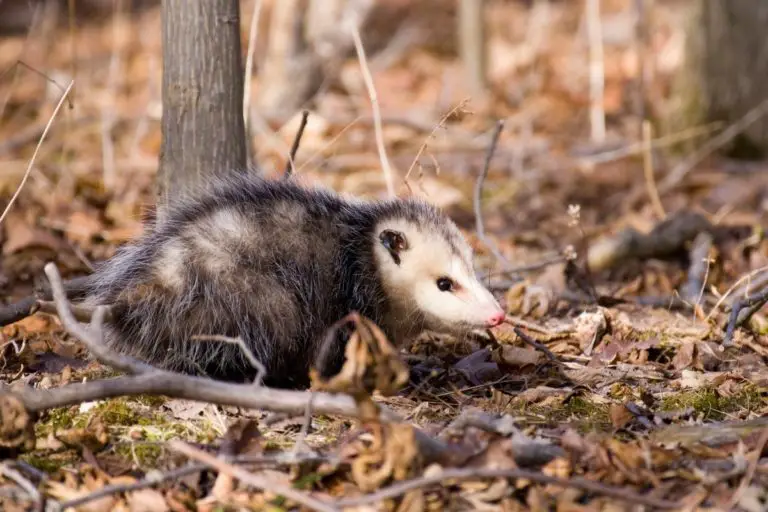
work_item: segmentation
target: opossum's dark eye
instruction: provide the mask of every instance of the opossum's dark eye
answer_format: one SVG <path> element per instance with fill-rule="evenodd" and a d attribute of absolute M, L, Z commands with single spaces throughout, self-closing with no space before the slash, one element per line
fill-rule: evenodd
<path fill-rule="evenodd" d="M 454 283 L 451 279 L 444 277 L 440 277 L 436 282 L 438 289 L 445 292 L 450 291 L 454 288 Z"/>
<path fill-rule="evenodd" d="M 406 238 L 404 234 L 400 232 L 392 230 L 383 230 L 380 235 L 379 238 L 382 244 L 388 251 L 392 257 L 394 262 L 398 265 L 400 264 L 400 257 L 399 255 L 402 251 L 407 250 L 408 246 Z"/>

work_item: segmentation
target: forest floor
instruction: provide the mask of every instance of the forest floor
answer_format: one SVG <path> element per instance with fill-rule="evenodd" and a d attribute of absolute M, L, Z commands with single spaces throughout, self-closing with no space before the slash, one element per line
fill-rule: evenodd
<path fill-rule="evenodd" d="M 388 505 L 390 510 L 458 509 L 511 510 L 764 509 L 768 500 L 768 419 L 767 322 L 759 311 L 743 320 L 727 342 L 725 329 L 733 306 L 765 285 L 768 245 L 764 237 L 768 177 L 763 164 L 713 156 L 707 143 L 726 127 L 709 125 L 683 131 L 675 78 L 683 65 L 683 2 L 656 1 L 650 48 L 640 54 L 634 39 L 633 1 L 603 2 L 606 139 L 596 142 L 590 137 L 589 54 L 581 2 L 494 2 L 489 34 L 491 95 L 480 101 L 469 98 L 462 69 L 451 50 L 414 46 L 370 59 L 383 117 L 383 135 L 399 192 L 425 195 L 455 218 L 477 251 L 477 267 L 509 312 L 508 322 L 484 337 L 453 341 L 429 335 L 408 349 L 409 381 L 395 394 L 375 398 L 407 421 L 384 426 L 333 414 L 281 414 L 148 394 L 91 401 L 28 415 L 6 393 L 0 404 L 0 508 L 9 511 L 81 502 L 80 510 L 189 510 L 286 509 L 297 502 L 274 490 L 288 486 L 331 507 Z M 40 18 L 27 33 L 0 37 L 0 120 L 0 205 L 10 205 L 0 221 L 0 288 L 6 304 L 24 298 L 45 279 L 44 264 L 54 261 L 65 279 L 85 274 L 142 231 L 142 217 L 154 201 L 153 184 L 160 146 L 161 66 L 159 8 L 78 24 L 75 29 Z M 367 198 L 386 196 L 375 140 L 370 101 L 353 54 L 334 83 L 315 100 L 296 160 L 296 178 Z M 3 383 L 42 390 L 115 377 L 118 372 L 95 361 L 53 314 L 37 313 L 0 330 Z M 254 156 L 269 177 L 280 176 L 301 116 L 279 127 L 258 124 L 252 138 Z M 654 123 L 653 150 L 643 148 L 641 106 L 666 121 Z M 190 460 L 203 461 L 200 451 L 230 458 L 214 471 L 186 467 Z M 479 182 L 499 119 L 505 122 L 485 179 Z M 414 427 L 441 446 L 437 458 L 416 437 Z M 640 88 L 641 62 L 651 56 L 656 67 Z M 254 2 L 243 2 L 245 28 Z M 46 131 L 65 89 L 68 97 Z M 247 470 L 254 480 L 232 473 L 235 467 Z M 481 214 L 485 233 L 477 232 L 477 211 Z"/>

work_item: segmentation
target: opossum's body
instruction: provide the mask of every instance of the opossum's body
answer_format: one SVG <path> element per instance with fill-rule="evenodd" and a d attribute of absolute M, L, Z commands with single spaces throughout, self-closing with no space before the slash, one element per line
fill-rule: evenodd
<path fill-rule="evenodd" d="M 171 206 L 161 222 L 100 266 L 94 274 L 87 304 L 113 304 L 113 319 L 106 336 L 112 347 L 160 367 L 226 379 L 251 378 L 256 372 L 237 345 L 198 338 L 208 336 L 240 337 L 267 370 L 267 385 L 301 387 L 308 385 L 308 368 L 314 363 L 328 327 L 354 310 L 376 322 L 395 344 L 428 329 L 453 332 L 498 324 L 504 316 L 496 300 L 474 277 L 471 252 L 456 226 L 434 208 L 416 199 L 370 203 L 348 200 L 325 190 L 304 188 L 293 181 L 273 181 L 251 176 L 238 176 L 217 182 L 209 191 Z M 343 359 L 343 340 L 339 340 L 329 361 L 337 370 Z M 455 285 L 447 291 L 446 279 Z"/>

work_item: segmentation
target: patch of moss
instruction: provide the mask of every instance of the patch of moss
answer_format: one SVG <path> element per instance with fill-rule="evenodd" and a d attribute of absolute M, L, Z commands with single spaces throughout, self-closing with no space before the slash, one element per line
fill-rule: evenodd
<path fill-rule="evenodd" d="M 72 428 L 77 425 L 79 418 L 84 415 L 79 413 L 77 407 L 62 407 L 60 408 L 50 409 L 42 419 L 35 424 L 35 434 L 39 437 L 45 436 L 51 433 L 59 430 Z"/>
<path fill-rule="evenodd" d="M 664 397 L 661 401 L 660 409 L 664 411 L 674 411 L 692 407 L 698 417 L 704 420 L 719 421 L 725 419 L 728 414 L 747 411 L 756 411 L 766 405 L 766 400 L 758 386 L 748 385 L 732 396 L 723 396 L 715 388 L 707 388 L 677 393 Z"/>
<path fill-rule="evenodd" d="M 19 455 L 19 458 L 35 468 L 48 474 L 52 474 L 73 461 L 73 457 L 69 454 L 60 453 L 56 454 L 49 454 L 45 456 L 41 456 L 34 453 L 27 453 Z"/>
<path fill-rule="evenodd" d="M 139 395 L 133 398 L 140 404 L 144 405 L 148 407 L 158 407 L 164 404 L 167 400 L 167 398 L 162 396 L 144 395 Z"/>
<path fill-rule="evenodd" d="M 605 432 L 611 430 L 611 424 L 607 405 L 599 404 L 581 396 L 575 396 L 559 405 L 549 403 L 545 406 L 524 404 L 516 406 L 515 401 L 511 402 L 508 408 L 504 412 L 525 417 L 527 423 L 547 424 L 551 425 L 565 423 L 570 424 L 580 432 L 599 431 Z"/>
<path fill-rule="evenodd" d="M 127 443 L 115 445 L 115 453 L 128 460 L 136 459 L 140 465 L 150 467 L 156 467 L 158 461 L 164 453 L 164 449 L 161 445 L 152 443 L 137 443 L 133 444 Z"/>

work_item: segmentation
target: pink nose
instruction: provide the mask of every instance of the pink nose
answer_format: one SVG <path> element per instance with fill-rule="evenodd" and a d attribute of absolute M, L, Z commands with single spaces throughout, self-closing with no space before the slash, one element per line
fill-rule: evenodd
<path fill-rule="evenodd" d="M 495 313 L 488 318 L 487 323 L 490 327 L 494 327 L 500 325 L 505 319 L 505 315 L 502 311 Z"/>

